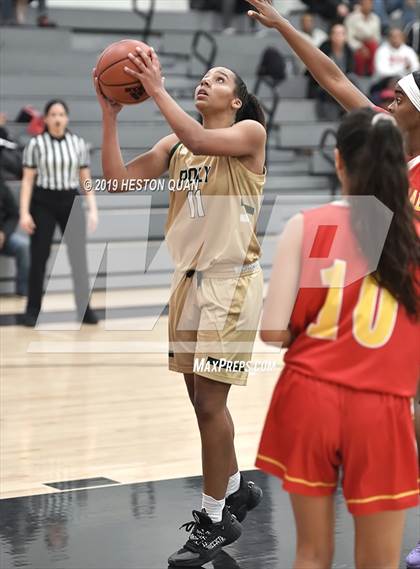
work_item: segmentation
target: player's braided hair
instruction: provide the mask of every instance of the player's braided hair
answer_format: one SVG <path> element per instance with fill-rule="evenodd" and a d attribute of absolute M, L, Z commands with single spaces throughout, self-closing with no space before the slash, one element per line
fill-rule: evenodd
<path fill-rule="evenodd" d="M 243 79 L 235 72 L 236 88 L 236 95 L 242 101 L 242 106 L 238 111 L 236 117 L 236 123 L 245 120 L 254 120 L 266 127 L 266 120 L 264 112 L 260 103 L 256 96 L 250 93 Z"/>
<path fill-rule="evenodd" d="M 343 159 L 350 184 L 350 195 L 357 196 L 373 195 L 392 211 L 393 216 L 377 269 L 373 276 L 381 286 L 387 289 L 406 309 L 411 316 L 418 317 L 420 308 L 418 294 L 420 284 L 418 275 L 420 264 L 420 242 L 415 229 L 415 211 L 409 200 L 409 186 L 403 140 L 402 136 L 395 122 L 379 115 L 370 108 L 353 111 L 344 118 L 339 128 L 337 138 L 337 147 Z M 367 259 L 374 260 L 377 254 L 375 244 L 379 242 L 376 234 L 379 228 L 373 224 L 366 210 L 358 200 L 352 200 L 351 205 L 352 226 L 361 248 Z"/>

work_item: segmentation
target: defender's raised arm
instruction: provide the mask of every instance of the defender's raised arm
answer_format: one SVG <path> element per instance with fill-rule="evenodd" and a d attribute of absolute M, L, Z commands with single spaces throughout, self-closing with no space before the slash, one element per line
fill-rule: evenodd
<path fill-rule="evenodd" d="M 252 19 L 256 20 L 266 27 L 276 29 L 284 38 L 296 54 L 300 58 L 319 85 L 329 93 L 346 111 L 373 105 L 368 98 L 353 84 L 333 61 L 307 39 L 285 18 L 272 6 L 272 0 L 248 0 L 249 4 L 253 6 L 257 11 L 250 10 L 248 14 Z"/>

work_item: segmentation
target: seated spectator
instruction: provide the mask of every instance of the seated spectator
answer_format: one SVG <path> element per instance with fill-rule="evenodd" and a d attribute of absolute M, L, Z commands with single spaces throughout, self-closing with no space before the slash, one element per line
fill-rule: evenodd
<path fill-rule="evenodd" d="M 374 72 L 374 62 L 375 54 L 381 39 L 381 24 L 379 16 L 373 12 L 373 0 L 360 0 L 360 8 L 356 10 L 347 17 L 345 23 L 348 35 L 348 43 L 355 53 L 355 71 L 358 76 L 372 76 Z"/>
<path fill-rule="evenodd" d="M 301 20 L 301 31 L 316 47 L 320 47 L 328 38 L 327 34 L 322 29 L 315 27 L 315 23 L 313 14 L 311 12 L 307 12 L 302 15 Z"/>
<path fill-rule="evenodd" d="M 374 0 L 374 12 L 380 17 L 383 30 L 388 30 L 390 23 L 390 15 L 397 11 L 401 11 L 404 26 L 411 24 L 416 20 L 416 0 Z"/>
<path fill-rule="evenodd" d="M 328 40 L 321 45 L 320 49 L 336 63 L 344 73 L 351 76 L 354 70 L 354 55 L 350 47 L 347 42 L 346 28 L 342 24 L 338 23 L 331 26 Z M 310 79 L 313 97 L 317 99 L 317 110 L 319 118 L 323 120 L 337 120 L 343 113 L 340 106 L 327 92 L 320 88 L 313 78 L 310 75 Z"/>
<path fill-rule="evenodd" d="M 47 0 L 37 0 L 37 8 L 38 12 L 37 21 L 38 26 L 43 27 L 54 27 L 57 25 L 55 23 L 49 20 L 47 6 Z M 34 0 L 14 0 L 16 13 L 16 20 L 17 24 L 26 24 L 26 14 L 28 5 Z"/>
<path fill-rule="evenodd" d="M 389 32 L 387 40 L 378 49 L 375 56 L 375 71 L 379 78 L 393 76 L 402 76 L 415 72 L 419 67 L 419 59 L 415 51 L 405 43 L 405 37 L 403 31 L 397 28 L 393 28 Z"/>
<path fill-rule="evenodd" d="M 325 31 L 319 28 L 315 27 L 314 14 L 307 12 L 302 14 L 300 23 L 301 25 L 301 32 L 311 43 L 317 47 L 319 47 L 329 38 Z M 297 60 L 296 64 L 298 68 L 302 73 L 306 73 L 306 67 L 301 60 Z"/>
<path fill-rule="evenodd" d="M 0 255 L 16 258 L 16 280 L 15 291 L 18 296 L 27 296 L 30 258 L 29 249 L 29 241 L 28 237 L 17 232 L 16 230 L 19 220 L 19 210 L 17 205 L 10 190 L 4 181 L 0 178 Z"/>
<path fill-rule="evenodd" d="M 15 291 L 18 296 L 27 296 L 28 286 L 29 264 L 29 240 L 26 236 L 19 234 L 16 230 L 19 219 L 19 212 L 17 204 L 12 194 L 5 181 L 5 175 L 3 167 L 2 155 L 4 147 L 8 147 L 9 138 L 8 133 L 5 127 L 6 118 L 4 114 L 0 113 L 0 255 L 2 255 L 15 258 L 17 271 L 16 272 L 16 280 Z"/>
<path fill-rule="evenodd" d="M 309 11 L 320 16 L 329 22 L 342 21 L 347 17 L 354 2 L 351 0 L 302 0 L 304 4 L 308 7 Z"/>

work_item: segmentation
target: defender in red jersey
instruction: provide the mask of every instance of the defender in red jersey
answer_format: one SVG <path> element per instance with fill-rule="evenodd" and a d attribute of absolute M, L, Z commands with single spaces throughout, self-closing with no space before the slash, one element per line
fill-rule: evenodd
<path fill-rule="evenodd" d="M 267 27 L 276 29 L 288 43 L 292 49 L 305 65 L 319 85 L 331 95 L 344 108 L 349 111 L 360 108 L 373 106 L 370 100 L 348 78 L 334 62 L 292 26 L 288 20 L 280 15 L 273 5 L 272 0 L 247 0 L 257 11 L 249 11 L 250 17 Z M 406 139 L 406 152 L 409 158 L 410 200 L 417 214 L 419 213 L 420 177 L 419 171 L 420 149 L 420 72 L 418 71 L 403 78 L 399 83 L 396 89 L 394 102 L 390 106 L 389 110 L 397 120 L 398 124 Z M 420 569 L 420 543 L 407 558 L 407 565 L 409 569 Z M 414 404 L 418 448 L 420 458 L 420 389 Z"/>
<path fill-rule="evenodd" d="M 349 113 L 339 128 L 336 155 L 337 172 L 343 187 L 344 200 L 298 215 L 289 222 L 279 243 L 263 316 L 261 338 L 269 344 L 288 346 L 284 369 L 274 392 L 261 440 L 256 465 L 263 470 L 280 477 L 291 497 L 297 527 L 298 543 L 295 567 L 327 568 L 332 565 L 334 525 L 334 495 L 339 483 L 339 472 L 343 471 L 343 492 L 356 526 L 356 567 L 398 567 L 404 524 L 405 510 L 418 505 L 418 464 L 410 400 L 415 395 L 420 375 L 420 326 L 419 322 L 420 252 L 414 212 L 408 198 L 408 181 L 402 137 L 392 117 L 379 116 L 370 108 Z"/>
<path fill-rule="evenodd" d="M 420 356 L 412 357 L 416 347 L 420 346 L 420 326 L 387 290 L 379 287 L 375 279 L 371 274 L 365 258 L 360 253 L 357 239 L 352 228 L 350 203 L 343 201 L 305 212 L 303 216 L 303 233 L 299 290 L 289 324 L 290 329 L 295 340 L 285 355 L 285 365 L 306 376 L 312 377 L 360 390 L 383 393 L 409 398 L 415 395 L 420 374 Z M 372 223 L 379 225 L 386 220 L 372 212 Z M 330 246 L 331 232 L 333 232 L 333 242 Z M 398 383 L 394 378 L 398 371 Z"/>
<path fill-rule="evenodd" d="M 271 0 L 248 0 L 258 11 L 249 12 L 250 17 L 267 27 L 277 29 L 296 54 L 300 58 L 319 85 L 333 97 L 345 109 L 349 111 L 366 107 L 373 107 L 372 103 L 358 87 L 354 85 L 335 63 L 296 29 L 274 7 Z M 396 119 L 400 128 L 406 139 L 406 152 L 410 159 L 418 160 L 420 155 L 420 70 L 402 78 L 397 87 L 394 102 L 390 105 L 389 110 Z M 418 205 L 418 197 L 420 190 L 418 174 L 410 172 L 411 182 L 411 194 L 415 207 Z"/>

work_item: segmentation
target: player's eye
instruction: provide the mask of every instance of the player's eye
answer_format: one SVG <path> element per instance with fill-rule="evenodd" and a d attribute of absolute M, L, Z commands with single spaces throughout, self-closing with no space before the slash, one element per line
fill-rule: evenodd
<path fill-rule="evenodd" d="M 224 82 L 224 78 L 222 77 L 218 77 L 217 80 L 217 82 Z"/>

